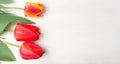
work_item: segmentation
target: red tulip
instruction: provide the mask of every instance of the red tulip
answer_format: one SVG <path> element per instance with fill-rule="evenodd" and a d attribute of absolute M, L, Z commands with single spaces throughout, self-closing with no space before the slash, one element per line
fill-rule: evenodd
<path fill-rule="evenodd" d="M 39 28 L 35 26 L 27 24 L 17 24 L 14 31 L 14 36 L 17 41 L 33 41 L 38 40 L 40 35 Z"/>
<path fill-rule="evenodd" d="M 34 2 L 27 2 L 24 9 L 24 14 L 25 16 L 34 17 L 38 17 L 42 16 L 43 11 L 44 9 L 44 5 L 42 3 Z"/>
<path fill-rule="evenodd" d="M 39 46 L 32 42 L 28 41 L 27 41 L 25 42 L 24 42 L 22 46 L 20 48 L 20 54 L 23 59 L 37 59 L 43 55 L 44 54 L 44 50 L 42 49 L 43 48 Z"/>

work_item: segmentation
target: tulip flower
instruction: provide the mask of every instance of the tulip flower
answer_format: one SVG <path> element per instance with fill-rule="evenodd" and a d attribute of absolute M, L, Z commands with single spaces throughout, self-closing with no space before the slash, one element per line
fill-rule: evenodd
<path fill-rule="evenodd" d="M 39 46 L 34 43 L 29 41 L 25 41 L 21 47 L 20 48 L 20 54 L 22 58 L 27 60 L 32 59 L 37 59 L 41 57 L 44 53 L 44 49 L 43 51 L 42 47 Z"/>
<path fill-rule="evenodd" d="M 39 28 L 35 26 L 28 24 L 17 24 L 14 31 L 14 36 L 17 41 L 33 41 L 38 40 L 40 35 Z"/>
<path fill-rule="evenodd" d="M 24 9 L 24 15 L 30 17 L 38 17 L 42 16 L 43 11 L 44 9 L 44 5 L 42 3 L 34 2 L 27 2 Z"/>

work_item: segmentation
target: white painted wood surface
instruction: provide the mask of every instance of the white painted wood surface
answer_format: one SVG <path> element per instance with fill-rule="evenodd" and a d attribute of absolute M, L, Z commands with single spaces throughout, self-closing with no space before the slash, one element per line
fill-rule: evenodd
<path fill-rule="evenodd" d="M 44 3 L 46 7 L 46 12 L 44 13 L 44 17 L 40 18 L 27 18 L 36 22 L 37 23 L 36 25 L 40 27 L 43 34 L 41 40 L 37 41 L 40 45 L 46 49 L 46 53 L 42 58 L 35 60 L 22 60 L 19 54 L 19 49 L 15 48 L 10 46 L 10 47 L 15 54 L 16 58 L 17 56 L 17 61 L 15 62 L 2 62 L 2 64 L 120 64 L 120 0 L 15 0 L 15 2 L 14 4 L 10 4 L 10 6 L 13 6 L 24 7 L 25 2 L 30 1 L 36 1 Z M 16 42 L 12 36 L 14 35 L 11 33 L 7 34 L 2 36 L 7 36 L 8 40 L 14 43 L 16 43 Z M 23 16 L 23 11 L 17 10 L 19 11 L 15 10 L 13 11 L 9 11 L 11 12 Z M 18 43 L 17 41 L 17 44 L 21 44 L 22 43 Z"/>

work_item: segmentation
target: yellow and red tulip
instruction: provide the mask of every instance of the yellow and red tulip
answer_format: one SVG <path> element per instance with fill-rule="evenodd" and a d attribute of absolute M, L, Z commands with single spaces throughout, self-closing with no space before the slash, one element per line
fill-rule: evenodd
<path fill-rule="evenodd" d="M 30 17 L 41 17 L 43 13 L 44 9 L 44 5 L 42 3 L 34 2 L 27 2 L 24 9 L 24 15 Z"/>

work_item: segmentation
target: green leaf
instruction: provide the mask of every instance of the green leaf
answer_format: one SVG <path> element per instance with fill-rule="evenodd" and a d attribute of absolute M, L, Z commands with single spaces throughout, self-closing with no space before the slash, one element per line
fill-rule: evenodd
<path fill-rule="evenodd" d="M 12 0 L 0 0 L 0 4 L 5 4 L 12 3 L 14 1 Z"/>
<path fill-rule="evenodd" d="M 16 61 L 16 59 L 12 52 L 11 51 L 5 43 L 3 43 L 0 39 L 0 60 L 3 61 Z"/>
<path fill-rule="evenodd" d="M 7 30 L 7 26 L 12 23 L 13 24 L 20 23 L 33 24 L 35 23 L 31 21 L 22 17 L 17 16 L 9 13 L 0 13 L 0 34 L 2 34 L 3 33 L 6 28 Z"/>

